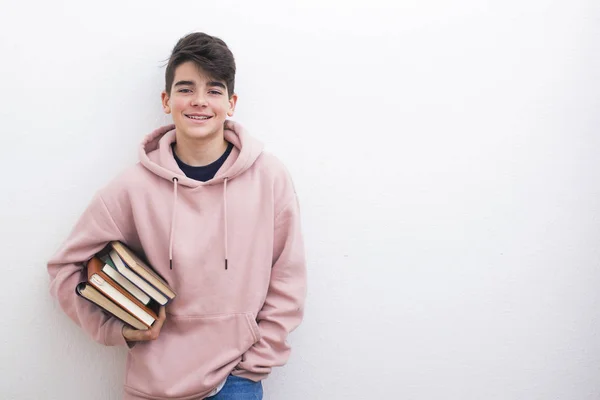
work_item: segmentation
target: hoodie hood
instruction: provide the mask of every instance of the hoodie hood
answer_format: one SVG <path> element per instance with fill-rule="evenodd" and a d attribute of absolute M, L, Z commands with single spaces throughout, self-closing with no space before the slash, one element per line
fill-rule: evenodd
<path fill-rule="evenodd" d="M 213 178 L 205 182 L 194 180 L 185 176 L 177 164 L 173 155 L 171 144 L 176 141 L 176 132 L 175 125 L 169 125 L 157 129 L 147 136 L 140 145 L 139 155 L 141 164 L 151 172 L 173 183 L 173 201 L 169 242 L 169 261 L 170 269 L 173 269 L 173 246 L 176 228 L 175 222 L 177 217 L 178 199 L 178 185 L 194 188 L 198 188 L 206 185 L 223 184 L 223 217 L 224 233 L 223 237 L 224 251 L 224 267 L 228 270 L 228 227 L 227 202 L 227 182 L 241 174 L 252 166 L 262 152 L 263 147 L 262 143 L 248 135 L 240 124 L 227 120 L 224 129 L 224 136 L 227 141 L 233 144 L 234 148 L 226 161 Z"/>
<path fill-rule="evenodd" d="M 154 174 L 171 182 L 176 177 L 179 185 L 193 188 L 201 186 L 222 183 L 225 179 L 229 180 L 233 179 L 251 167 L 262 152 L 264 147 L 262 143 L 249 135 L 241 125 L 231 120 L 226 120 L 224 130 L 224 138 L 234 146 L 232 152 L 221 169 L 219 170 L 214 178 L 206 182 L 196 181 L 185 176 L 178 166 L 174 158 L 171 146 L 176 140 L 175 131 L 175 125 L 167 125 L 155 130 L 144 138 L 139 149 L 139 158 L 142 165 Z"/>

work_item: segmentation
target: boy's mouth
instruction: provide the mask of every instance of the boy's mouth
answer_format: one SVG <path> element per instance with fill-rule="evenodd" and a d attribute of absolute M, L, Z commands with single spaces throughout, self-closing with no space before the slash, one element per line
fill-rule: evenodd
<path fill-rule="evenodd" d="M 191 119 L 200 121 L 207 120 L 211 118 L 212 118 L 212 116 L 200 115 L 192 115 L 184 114 L 186 117 Z"/>

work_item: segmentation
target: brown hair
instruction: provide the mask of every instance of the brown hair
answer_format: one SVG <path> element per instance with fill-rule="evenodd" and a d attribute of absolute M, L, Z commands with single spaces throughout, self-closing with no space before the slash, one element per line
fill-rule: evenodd
<path fill-rule="evenodd" d="M 234 93 L 235 76 L 236 68 L 235 61 L 232 53 L 224 41 L 220 39 L 201 32 L 195 32 L 182 37 L 177 43 L 173 49 L 166 68 L 165 77 L 165 91 L 170 95 L 176 68 L 181 64 L 190 61 L 194 62 L 200 69 L 212 79 L 225 82 L 230 98 Z"/>

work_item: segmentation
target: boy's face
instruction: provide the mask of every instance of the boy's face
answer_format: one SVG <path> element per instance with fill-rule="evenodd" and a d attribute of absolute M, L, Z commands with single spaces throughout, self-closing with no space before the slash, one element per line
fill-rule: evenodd
<path fill-rule="evenodd" d="M 193 62 L 189 61 L 179 65 L 176 69 L 170 95 L 165 92 L 161 94 L 164 113 L 171 114 L 177 130 L 177 135 L 189 139 L 202 141 L 222 137 L 225 119 L 233 114 L 237 99 L 237 95 L 229 96 L 225 82 L 215 81 L 208 77 Z"/>

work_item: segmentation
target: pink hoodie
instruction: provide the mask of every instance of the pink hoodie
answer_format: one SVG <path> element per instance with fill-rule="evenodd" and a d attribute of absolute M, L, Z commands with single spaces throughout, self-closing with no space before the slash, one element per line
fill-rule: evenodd
<path fill-rule="evenodd" d="M 273 367 L 285 364 L 291 352 L 285 338 L 302 320 L 306 286 L 305 260 L 297 199 L 291 179 L 283 165 L 273 156 L 262 152 L 262 145 L 246 133 L 239 124 L 227 121 L 224 137 L 234 145 L 232 152 L 214 178 L 204 183 L 187 178 L 178 167 L 170 146 L 175 140 L 175 126 L 168 126 L 157 129 L 145 138 L 140 147 L 140 161 L 98 192 L 66 241 L 47 265 L 51 279 L 50 290 L 67 314 L 95 340 L 106 345 L 127 345 L 121 333 L 123 323 L 75 294 L 75 286 L 86 278 L 83 264 L 110 241 L 120 240 L 142 254 L 175 289 L 177 296 L 167 307 L 167 319 L 157 340 L 138 343 L 128 352 L 124 399 L 198 399 L 208 394 L 231 373 L 257 381 L 266 377 Z"/>

